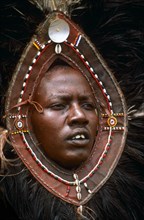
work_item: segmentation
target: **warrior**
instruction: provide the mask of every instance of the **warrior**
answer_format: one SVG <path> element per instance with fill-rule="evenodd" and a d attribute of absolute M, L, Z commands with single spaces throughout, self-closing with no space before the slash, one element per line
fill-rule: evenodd
<path fill-rule="evenodd" d="M 3 57 L 3 73 L 0 78 L 2 83 L 1 108 L 0 152 L 1 164 L 1 194 L 7 206 L 3 205 L 6 213 L 6 208 L 12 211 L 13 219 L 34 220 L 80 220 L 84 219 L 109 220 L 120 219 L 131 220 L 144 218 L 144 147 L 143 143 L 144 137 L 143 131 L 144 125 L 144 98 L 144 69 L 142 48 L 144 47 L 142 40 L 144 28 L 142 23 L 144 5 L 132 2 L 114 3 L 99 1 L 86 1 L 28 0 L 19 2 L 5 1 L 2 8 L 4 11 L 2 15 L 8 19 L 10 14 L 18 20 L 17 32 L 18 38 L 13 39 L 6 35 L 7 27 L 3 32 L 4 37 L 2 49 L 4 49 Z M 4 59 L 6 51 L 12 52 L 14 57 Z M 11 51 L 10 44 L 15 50 Z M 4 41 L 8 37 L 9 43 Z M 139 28 L 135 27 L 138 22 Z M 11 25 L 9 19 L 7 24 Z"/>

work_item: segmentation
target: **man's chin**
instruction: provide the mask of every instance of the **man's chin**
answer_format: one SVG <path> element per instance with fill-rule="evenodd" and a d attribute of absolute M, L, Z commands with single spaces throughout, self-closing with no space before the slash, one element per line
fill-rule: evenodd
<path fill-rule="evenodd" d="M 60 166 L 65 169 L 72 170 L 74 170 L 81 166 L 87 159 L 89 157 L 85 155 L 81 156 L 83 155 L 75 155 L 77 156 L 69 157 L 68 157 L 62 161 L 57 162 L 59 166 Z"/>

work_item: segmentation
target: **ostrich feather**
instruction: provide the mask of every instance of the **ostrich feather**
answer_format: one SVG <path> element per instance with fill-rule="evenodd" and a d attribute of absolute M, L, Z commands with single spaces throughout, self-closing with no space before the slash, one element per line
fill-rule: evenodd
<path fill-rule="evenodd" d="M 68 8 L 73 5 L 80 3 L 81 0 L 28 0 L 32 3 L 37 6 L 40 10 L 44 11 L 49 10 L 47 11 L 59 10 L 64 12 L 65 13 L 69 12 L 68 11 Z"/>

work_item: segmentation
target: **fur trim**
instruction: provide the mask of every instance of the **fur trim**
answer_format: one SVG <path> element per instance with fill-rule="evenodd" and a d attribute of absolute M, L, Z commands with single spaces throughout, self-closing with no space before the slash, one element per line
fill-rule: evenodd
<path fill-rule="evenodd" d="M 144 107 L 144 51 L 144 4 L 133 3 L 135 1 L 124 1 L 124 3 L 111 4 L 105 3 L 101 0 L 96 1 L 90 0 L 89 1 L 83 0 L 79 8 L 72 13 L 73 20 L 80 25 L 98 48 L 110 67 L 114 73 L 125 95 L 129 112 L 129 117 L 128 134 L 126 146 L 118 165 L 110 178 L 107 182 L 93 197 L 86 205 L 83 212 L 83 219 L 108 220 L 120 219 L 129 220 L 139 220 L 144 219 L 144 134 L 144 119 L 143 115 Z M 32 176 L 17 157 L 10 146 L 7 144 L 4 149 L 4 154 L 7 159 L 15 159 L 13 163 L 8 165 L 9 170 L 5 170 L 4 177 L 1 178 L 1 190 L 7 201 L 13 208 L 21 220 L 22 219 L 27 220 L 31 219 L 36 220 L 78 220 L 75 207 L 60 200 L 44 189 Z M 1 117 L 3 113 L 4 99 L 11 76 L 18 60 L 25 45 L 30 39 L 38 25 L 43 20 L 46 15 L 27 0 L 5 0 L 1 5 L 0 14 L 5 22 L 2 25 L 2 39 L 1 44 L 2 64 L 0 79 L 1 98 L 3 101 L 1 105 Z M 81 9 L 84 4 L 86 9 Z M 10 212 L 6 210 L 4 214 Z"/>
<path fill-rule="evenodd" d="M 5 163 L 7 163 L 7 160 L 3 152 L 3 150 L 7 140 L 8 130 L 6 130 L 1 127 L 0 128 L 0 169 L 2 169 L 3 170 L 5 166 Z"/>

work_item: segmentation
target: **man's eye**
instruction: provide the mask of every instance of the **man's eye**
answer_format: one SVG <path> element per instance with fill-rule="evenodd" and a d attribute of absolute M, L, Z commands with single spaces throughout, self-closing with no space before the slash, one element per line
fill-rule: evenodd
<path fill-rule="evenodd" d="M 95 105 L 92 103 L 83 103 L 82 106 L 84 109 L 89 110 L 94 110 L 95 109 Z"/>
<path fill-rule="evenodd" d="M 50 106 L 51 109 L 56 110 L 63 110 L 66 106 L 64 104 L 58 103 L 59 104 L 54 104 Z"/>

